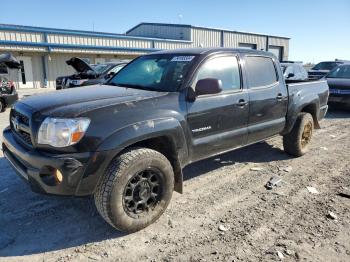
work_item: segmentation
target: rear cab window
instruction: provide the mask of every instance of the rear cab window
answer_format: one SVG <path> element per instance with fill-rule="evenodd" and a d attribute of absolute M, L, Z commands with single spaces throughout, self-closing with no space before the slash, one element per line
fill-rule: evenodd
<path fill-rule="evenodd" d="M 278 76 L 275 64 L 271 57 L 257 56 L 245 56 L 245 66 L 248 78 L 248 87 L 253 88 L 266 87 L 274 84 L 278 82 Z"/>

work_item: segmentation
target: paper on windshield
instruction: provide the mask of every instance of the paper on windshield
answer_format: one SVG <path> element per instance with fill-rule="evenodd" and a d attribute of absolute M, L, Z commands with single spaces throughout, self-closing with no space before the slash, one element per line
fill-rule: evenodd
<path fill-rule="evenodd" d="M 176 56 L 172 58 L 171 61 L 174 62 L 188 62 L 193 60 L 194 56 Z"/>

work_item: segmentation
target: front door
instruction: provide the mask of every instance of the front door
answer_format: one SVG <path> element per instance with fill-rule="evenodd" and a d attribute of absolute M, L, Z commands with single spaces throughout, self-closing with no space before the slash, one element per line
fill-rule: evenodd
<path fill-rule="evenodd" d="M 34 88 L 33 76 L 32 61 L 31 57 L 26 57 L 22 56 L 24 57 L 17 57 L 21 65 L 21 69 L 19 71 L 18 69 L 19 88 Z"/>
<path fill-rule="evenodd" d="M 210 58 L 201 65 L 195 76 L 192 86 L 193 91 L 198 80 L 209 78 L 219 79 L 222 84 L 222 92 L 214 95 L 206 95 L 198 96 L 194 102 L 187 102 L 188 114 L 187 119 L 192 139 L 192 146 L 190 149 L 193 161 L 201 159 L 209 155 L 213 155 L 242 145 L 246 143 L 247 137 L 248 101 L 248 93 L 242 89 L 240 68 L 238 58 L 233 55 L 223 55 L 212 58 Z"/>

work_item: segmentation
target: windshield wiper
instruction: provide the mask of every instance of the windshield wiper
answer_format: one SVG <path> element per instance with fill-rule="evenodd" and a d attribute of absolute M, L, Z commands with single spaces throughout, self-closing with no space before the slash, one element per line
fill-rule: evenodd
<path fill-rule="evenodd" d="M 153 89 L 150 87 L 140 85 L 136 84 L 128 84 L 120 83 L 122 84 L 117 84 L 113 83 L 117 86 L 129 88 L 138 89 L 150 91 L 158 91 L 154 89 Z"/>
<path fill-rule="evenodd" d="M 143 90 L 150 91 L 162 92 L 162 90 L 157 89 L 150 87 L 134 84 L 123 84 L 125 83 L 120 84 L 111 82 L 108 82 L 104 84 L 114 86 L 128 88 L 139 89 Z"/>
<path fill-rule="evenodd" d="M 114 86 L 122 87 L 122 86 L 112 82 L 107 82 L 103 84 L 107 85 Z"/>

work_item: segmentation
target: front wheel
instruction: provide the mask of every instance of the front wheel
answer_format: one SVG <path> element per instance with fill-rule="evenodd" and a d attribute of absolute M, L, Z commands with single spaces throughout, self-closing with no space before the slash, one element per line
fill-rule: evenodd
<path fill-rule="evenodd" d="M 171 164 L 165 156 L 154 150 L 146 148 L 131 148 L 115 158 L 111 163 L 104 176 L 99 183 L 94 196 L 96 206 L 101 216 L 111 225 L 117 229 L 126 232 L 134 232 L 146 227 L 158 219 L 165 211 L 171 199 L 174 186 L 174 174 Z"/>
<path fill-rule="evenodd" d="M 311 142 L 314 127 L 313 118 L 310 113 L 300 113 L 297 119 L 291 132 L 283 136 L 283 145 L 285 152 L 291 155 L 298 157 L 304 155 L 308 151 L 310 142 Z"/>

